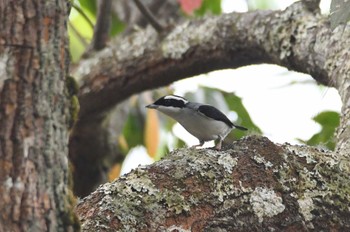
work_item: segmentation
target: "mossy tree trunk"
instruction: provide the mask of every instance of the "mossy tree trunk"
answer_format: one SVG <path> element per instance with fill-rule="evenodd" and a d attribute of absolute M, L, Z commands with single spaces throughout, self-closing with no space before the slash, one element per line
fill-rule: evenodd
<path fill-rule="evenodd" d="M 68 129 L 69 113 L 68 109 L 69 99 L 66 93 L 65 79 L 69 69 L 69 57 L 66 24 L 68 12 L 68 1 L 34 1 L 0 1 L 0 8 L 0 172 L 0 231 L 73 231 L 79 228 L 72 210 L 72 203 L 67 185 L 68 181 Z"/>

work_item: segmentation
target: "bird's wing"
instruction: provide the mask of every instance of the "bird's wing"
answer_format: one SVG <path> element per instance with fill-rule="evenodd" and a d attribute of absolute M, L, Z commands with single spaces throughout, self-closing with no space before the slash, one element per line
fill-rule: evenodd
<path fill-rule="evenodd" d="M 221 121 L 225 123 L 230 127 L 232 128 L 234 125 L 223 113 L 214 107 L 209 105 L 200 105 L 197 110 L 200 113 L 210 118 L 212 118 L 216 120 Z"/>

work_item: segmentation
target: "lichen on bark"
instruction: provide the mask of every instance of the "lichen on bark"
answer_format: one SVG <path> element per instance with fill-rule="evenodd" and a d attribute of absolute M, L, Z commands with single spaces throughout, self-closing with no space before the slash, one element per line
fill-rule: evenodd
<path fill-rule="evenodd" d="M 83 231 L 100 230 L 111 231 L 115 229 L 126 231 L 131 228 L 137 231 L 147 230 L 154 231 L 158 229 L 181 228 L 186 231 L 212 231 L 220 228 L 227 231 L 238 230 L 245 230 L 256 231 L 264 229 L 286 230 L 297 229 L 304 231 L 311 229 L 319 230 L 328 229 L 346 230 L 350 228 L 350 224 L 347 219 L 350 215 L 347 208 L 350 202 L 347 185 L 349 172 L 348 165 L 343 163 L 344 160 L 333 152 L 320 150 L 315 148 L 285 144 L 281 145 L 275 145 L 266 138 L 257 136 L 250 136 L 237 141 L 220 151 L 216 151 L 208 149 L 196 150 L 184 148 L 172 151 L 165 159 L 148 166 L 140 167 L 110 183 L 103 185 L 90 195 L 79 203 L 76 210 L 82 222 Z M 228 159 L 228 155 L 237 163 L 229 168 L 221 160 Z M 264 157 L 257 161 L 256 157 Z"/>

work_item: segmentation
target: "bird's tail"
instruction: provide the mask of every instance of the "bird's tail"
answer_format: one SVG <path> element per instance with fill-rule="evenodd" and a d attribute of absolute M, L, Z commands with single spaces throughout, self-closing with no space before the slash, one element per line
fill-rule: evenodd
<path fill-rule="evenodd" d="M 249 129 L 246 128 L 241 126 L 235 125 L 234 126 L 234 127 L 240 130 L 241 130 L 245 131 Z"/>

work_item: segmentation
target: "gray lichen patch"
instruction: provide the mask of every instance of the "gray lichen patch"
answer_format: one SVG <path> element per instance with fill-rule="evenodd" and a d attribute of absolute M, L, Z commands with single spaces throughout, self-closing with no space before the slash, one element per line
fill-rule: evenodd
<path fill-rule="evenodd" d="M 214 188 L 212 192 L 213 195 L 216 196 L 218 201 L 220 202 L 224 202 L 225 199 L 231 196 L 240 195 L 242 191 L 234 186 L 232 183 L 232 182 L 225 180 L 218 180 L 214 182 Z"/>
<path fill-rule="evenodd" d="M 170 231 L 185 232 L 191 232 L 191 230 L 187 229 L 185 229 L 181 226 L 172 225 L 171 227 L 170 225 L 169 229 L 168 227 L 166 231 Z"/>
<path fill-rule="evenodd" d="M 153 28 L 149 26 L 144 30 L 138 30 L 131 34 L 127 37 L 121 39 L 117 38 L 118 46 L 118 47 L 113 50 L 115 56 L 118 60 L 122 60 L 140 57 L 140 56 L 144 55 L 147 50 L 151 50 L 154 49 L 154 45 L 157 43 L 158 39 L 157 34 Z"/>
<path fill-rule="evenodd" d="M 159 191 L 154 185 L 151 180 L 144 175 L 135 174 L 138 172 L 134 171 L 136 172 L 131 173 L 131 175 L 136 175 L 136 176 L 132 178 L 128 178 L 125 183 L 128 186 L 135 192 L 141 192 L 145 193 L 149 195 L 154 195 L 158 193 Z"/>
<path fill-rule="evenodd" d="M 199 150 L 195 150 L 194 152 L 193 150 L 191 157 L 189 157 L 189 161 L 192 161 L 187 164 L 190 166 L 193 171 L 198 172 L 202 175 L 200 176 L 207 176 L 207 170 L 215 168 L 216 166 L 212 167 L 215 162 L 217 158 L 218 153 L 217 151 L 209 150 L 202 152 L 204 151 Z M 203 156 L 204 154 L 201 153 L 205 153 L 205 155 L 205 156 L 201 158 L 200 156 Z"/>
<path fill-rule="evenodd" d="M 238 158 L 232 158 L 232 157 L 229 153 L 225 153 L 221 155 L 220 156 L 218 159 L 218 164 L 222 165 L 224 168 L 228 173 L 232 173 L 232 169 L 237 165 L 237 162 Z"/>
<path fill-rule="evenodd" d="M 253 156 L 253 160 L 257 162 L 259 164 L 263 164 L 265 165 L 265 169 L 267 169 L 273 167 L 273 165 L 270 161 L 266 161 L 265 158 L 258 154 L 257 154 Z"/>
<path fill-rule="evenodd" d="M 277 172 L 282 188 L 288 191 L 294 191 L 293 195 L 297 200 L 299 207 L 299 213 L 304 217 L 305 221 L 312 221 L 317 220 L 317 217 L 313 217 L 312 211 L 317 215 L 323 214 L 323 208 L 318 206 L 315 202 L 320 202 L 320 199 L 331 206 L 337 208 L 337 210 L 345 211 L 349 211 L 348 203 L 350 200 L 350 185 L 348 165 L 349 157 L 345 157 L 333 152 L 320 149 L 314 147 L 300 146 L 286 144 L 282 146 L 287 152 L 285 159 L 286 166 L 278 168 Z M 332 214 L 333 220 L 338 220 L 340 215 Z"/>
<path fill-rule="evenodd" d="M 10 59 L 7 52 L 2 52 L 0 55 L 0 91 L 3 87 L 4 81 L 11 77 L 10 76 L 9 73 L 12 71 L 8 70 L 11 68 L 9 67 L 13 67 L 13 64 L 10 64 L 14 61 Z"/>
<path fill-rule="evenodd" d="M 260 223 L 263 222 L 263 218 L 266 217 L 272 217 L 284 211 L 285 207 L 285 205 L 281 202 L 283 202 L 281 197 L 276 194 L 273 190 L 261 187 L 257 187 L 252 193 L 250 197 L 250 203 L 252 206 L 254 212 L 257 216 L 259 220 Z"/>
<path fill-rule="evenodd" d="M 175 212 L 175 214 L 181 214 L 182 212 L 186 212 L 190 211 L 190 205 L 186 200 L 185 202 L 185 197 L 181 195 L 181 193 L 174 191 L 164 190 L 164 192 L 163 190 L 159 196 L 161 198 L 159 199 L 161 202 L 165 202 L 165 206 L 169 209 Z"/>
<path fill-rule="evenodd" d="M 169 58 L 175 59 L 179 59 L 183 57 L 183 56 L 189 49 L 198 45 L 207 43 L 211 40 L 215 40 L 215 35 L 214 33 L 217 27 L 218 18 L 212 17 L 197 25 L 195 21 L 192 25 L 188 20 L 181 25 L 175 28 L 164 40 L 161 47 L 164 57 Z"/>
<path fill-rule="evenodd" d="M 189 23 L 188 21 L 183 24 L 179 26 L 170 34 L 168 36 L 163 42 L 161 47 L 165 58 L 166 57 L 167 57 L 175 59 L 180 59 L 185 52 L 191 47 L 190 40 L 190 38 L 184 34 L 183 35 L 183 31 L 187 29 Z"/>
<path fill-rule="evenodd" d="M 313 214 L 311 212 L 314 208 L 314 204 L 312 198 L 310 197 L 306 197 L 298 199 L 299 209 L 300 214 L 303 215 L 304 219 L 307 221 L 311 221 L 313 218 Z"/>

